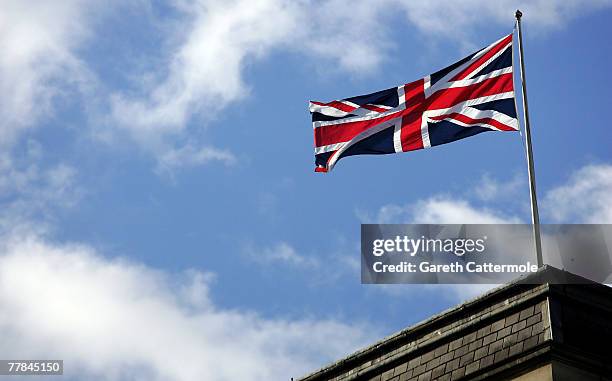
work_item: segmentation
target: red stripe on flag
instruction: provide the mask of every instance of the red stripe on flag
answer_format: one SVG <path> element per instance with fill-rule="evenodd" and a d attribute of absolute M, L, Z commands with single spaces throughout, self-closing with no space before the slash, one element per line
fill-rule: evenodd
<path fill-rule="evenodd" d="M 443 115 L 429 118 L 438 121 L 446 119 L 454 119 L 467 124 L 480 124 L 482 123 L 490 125 L 504 131 L 515 131 L 517 130 L 492 118 L 484 118 L 474 119 L 468 116 L 458 113 L 450 113 L 452 114 Z"/>
<path fill-rule="evenodd" d="M 453 81 L 460 80 L 466 78 L 472 71 L 476 69 L 483 64 L 506 46 L 510 42 L 512 41 L 512 34 L 510 34 L 496 45 L 492 48 L 486 53 L 474 62 L 467 68 L 452 79 L 450 80 Z"/>
<path fill-rule="evenodd" d="M 388 111 L 390 110 L 370 104 L 365 104 L 360 107 L 373 111 L 375 111 L 381 113 Z"/>
<path fill-rule="evenodd" d="M 327 103 L 311 101 L 311 102 L 320 106 L 325 106 L 332 107 L 345 112 L 350 112 L 356 109 L 356 107 L 351 106 L 339 101 L 332 101 Z"/>
<path fill-rule="evenodd" d="M 401 140 L 402 145 L 402 149 L 404 152 L 416 150 L 423 148 L 423 144 L 421 130 L 422 117 L 422 113 L 413 113 L 406 116 L 402 119 Z"/>
<path fill-rule="evenodd" d="M 402 118 L 401 138 L 402 150 L 405 152 L 424 148 L 421 133 L 421 126 L 422 116 L 424 109 L 424 102 L 425 98 L 424 91 L 424 79 L 421 79 L 405 85 L 404 88 L 406 104 L 406 110 L 407 114 Z"/>
<path fill-rule="evenodd" d="M 507 73 L 496 77 L 485 80 L 479 83 L 468 86 L 445 89 L 432 94 L 426 101 L 428 110 L 441 109 L 449 108 L 468 100 L 501 93 L 513 91 L 513 80 L 512 73 Z"/>
<path fill-rule="evenodd" d="M 348 122 L 340 124 L 327 125 L 318 127 L 314 129 L 315 147 L 319 147 L 348 141 L 350 140 L 360 133 L 381 123 L 400 117 L 403 114 L 398 112 L 379 118 L 371 119 L 362 121 Z"/>

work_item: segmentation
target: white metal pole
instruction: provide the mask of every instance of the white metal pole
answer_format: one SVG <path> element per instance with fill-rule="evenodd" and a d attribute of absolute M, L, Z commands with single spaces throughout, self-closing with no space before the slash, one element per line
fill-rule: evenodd
<path fill-rule="evenodd" d="M 533 231 L 536 254 L 538 268 L 543 266 L 543 260 L 541 242 L 539 215 L 537 203 L 534 163 L 532 150 L 532 146 L 530 124 L 528 108 L 526 83 L 523 51 L 521 25 L 522 12 L 518 9 L 515 14 L 517 25 L 519 56 L 522 90 L 523 112 L 524 119 L 526 140 L 527 159 L 529 180 Z"/>

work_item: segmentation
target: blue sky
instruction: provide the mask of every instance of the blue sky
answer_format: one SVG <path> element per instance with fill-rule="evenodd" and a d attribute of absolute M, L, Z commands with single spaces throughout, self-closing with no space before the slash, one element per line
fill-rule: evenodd
<path fill-rule="evenodd" d="M 514 222 L 530 220 L 523 144 L 519 133 L 490 133 L 427 150 L 397 155 L 346 158 L 328 175 L 313 173 L 312 133 L 307 100 L 331 100 L 370 92 L 412 81 L 441 68 L 512 31 L 514 8 L 524 8 L 525 53 L 538 186 L 543 222 L 612 222 L 612 135 L 602 114 L 611 103 L 607 70 L 612 64 L 608 47 L 610 1 L 554 2 L 415 2 L 388 0 L 378 6 L 366 1 L 299 1 L 139 1 L 132 4 L 73 1 L 27 6 L 18 1 L 1 1 L 0 42 L 7 53 L 0 57 L 0 228 L 3 239 L 0 245 L 0 330 L 8 342 L 0 345 L 1 358 L 64 358 L 70 378 L 187 380 L 282 379 L 299 376 L 368 343 L 450 307 L 484 290 L 474 286 L 376 286 L 359 284 L 359 230 L 361 222 Z M 236 355 L 246 360 L 239 366 L 231 361 Z M 45 324 L 35 323 L 41 314 L 47 317 Z M 116 369 L 108 373 L 99 364 Z"/>

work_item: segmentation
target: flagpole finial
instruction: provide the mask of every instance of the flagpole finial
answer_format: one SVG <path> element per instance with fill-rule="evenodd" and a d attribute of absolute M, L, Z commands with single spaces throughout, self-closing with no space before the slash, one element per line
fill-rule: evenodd
<path fill-rule="evenodd" d="M 523 14 L 520 10 L 517 9 L 515 13 L 515 17 L 519 20 L 520 20 Z"/>

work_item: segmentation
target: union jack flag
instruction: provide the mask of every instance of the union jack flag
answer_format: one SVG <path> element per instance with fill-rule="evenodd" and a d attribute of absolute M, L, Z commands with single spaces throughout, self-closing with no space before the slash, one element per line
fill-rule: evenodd
<path fill-rule="evenodd" d="M 311 101 L 309 107 L 312 117 L 314 132 L 316 172 L 328 172 L 343 157 L 362 154 L 386 154 L 410 151 L 440 145 L 488 131 L 518 131 L 513 84 L 512 33 L 450 66 L 414 82 L 369 94 L 326 103 Z"/>

